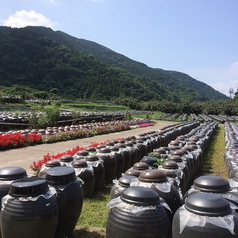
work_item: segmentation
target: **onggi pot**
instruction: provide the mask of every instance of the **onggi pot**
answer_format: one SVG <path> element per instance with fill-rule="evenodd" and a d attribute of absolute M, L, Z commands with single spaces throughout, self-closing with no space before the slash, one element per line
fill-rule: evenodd
<path fill-rule="evenodd" d="M 83 202 L 83 190 L 82 185 L 80 179 L 76 177 L 75 171 L 72 167 L 62 166 L 60 167 L 54 167 L 46 171 L 46 179 L 50 187 L 52 187 L 56 190 L 56 194 L 59 210 L 59 214 L 57 228 L 55 233 L 55 237 L 59 238 L 69 237 L 72 235 L 73 231 L 81 213 Z"/>
<path fill-rule="evenodd" d="M 26 170 L 20 167 L 16 166 L 11 166 L 7 167 L 4 167 L 0 169 L 0 202 L 1 202 L 3 197 L 7 195 L 10 189 L 10 186 L 13 181 L 22 178 L 27 177 L 27 175 Z M 0 237 L 2 237 L 1 234 L 1 225 L 0 228 Z M 1 203 L 0 203 L 1 205 L 3 204 Z"/>
<path fill-rule="evenodd" d="M 159 195 L 153 190 L 149 188 L 139 187 L 129 187 L 122 192 L 121 196 L 111 200 L 108 205 L 111 209 L 107 218 L 106 233 L 106 238 L 141 238 L 145 237 L 156 238 L 169 238 L 171 233 L 171 226 L 166 212 L 164 208 L 161 204 Z"/>
<path fill-rule="evenodd" d="M 56 230 L 58 218 L 58 205 L 54 189 L 49 189 L 46 179 L 35 177 L 30 177 L 13 181 L 10 187 L 9 195 L 7 195 L 3 198 L 3 202 L 0 219 L 0 222 L 2 230 L 2 236 L 5 238 L 17 238 L 21 237 L 28 238 L 53 238 Z"/>
<path fill-rule="evenodd" d="M 187 198 L 184 205 L 178 209 L 174 216 L 173 220 L 172 229 L 172 238 L 209 238 L 213 237 L 220 238 L 228 238 L 237 237 L 238 231 L 238 221 L 237 214 L 232 210 L 228 201 L 217 194 L 207 193 L 195 193 Z"/>
<path fill-rule="evenodd" d="M 118 179 L 120 180 L 115 180 L 114 184 L 111 189 L 110 194 L 110 200 L 117 197 L 121 195 L 122 191 L 123 191 L 127 188 L 131 186 L 130 185 L 132 179 L 136 179 L 136 177 L 131 175 L 123 175 L 123 176 Z"/>

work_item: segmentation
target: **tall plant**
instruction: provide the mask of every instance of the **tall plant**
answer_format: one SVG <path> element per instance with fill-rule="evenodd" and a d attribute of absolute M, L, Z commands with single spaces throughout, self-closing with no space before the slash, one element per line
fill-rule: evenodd
<path fill-rule="evenodd" d="M 43 127 L 44 128 L 50 126 L 55 126 L 60 117 L 60 111 L 59 107 L 55 106 L 51 107 L 45 107 L 43 113 L 41 117 L 39 117 L 38 122 L 39 127 Z"/>

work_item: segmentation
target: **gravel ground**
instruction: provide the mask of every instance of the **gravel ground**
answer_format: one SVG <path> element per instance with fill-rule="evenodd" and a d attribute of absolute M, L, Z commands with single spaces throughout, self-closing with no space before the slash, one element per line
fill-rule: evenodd
<path fill-rule="evenodd" d="M 29 175 L 32 173 L 30 166 L 33 161 L 37 161 L 43 158 L 44 155 L 48 153 L 52 155 L 56 154 L 59 152 L 63 152 L 74 147 L 79 146 L 85 147 L 89 146 L 91 142 L 97 142 L 99 143 L 107 140 L 111 140 L 119 138 L 125 138 L 131 136 L 136 136 L 142 133 L 150 132 L 152 131 L 156 131 L 164 127 L 169 125 L 176 124 L 176 122 L 164 121 L 156 121 L 155 125 L 150 127 L 138 128 L 126 131 L 107 134 L 105 135 L 101 135 L 88 138 L 84 138 L 75 140 L 71 140 L 63 142 L 59 142 L 52 144 L 44 144 L 22 148 L 9 150 L 0 152 L 0 168 L 8 166 L 19 166 L 25 169 Z"/>

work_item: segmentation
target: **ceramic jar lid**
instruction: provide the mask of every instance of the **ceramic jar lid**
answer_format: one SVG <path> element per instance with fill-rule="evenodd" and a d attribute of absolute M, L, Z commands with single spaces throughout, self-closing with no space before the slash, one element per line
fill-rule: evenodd
<path fill-rule="evenodd" d="M 216 217 L 221 216 L 225 216 L 231 213 L 230 203 L 228 201 L 217 194 L 211 193 L 195 193 L 193 194 L 192 194 L 186 199 L 185 204 L 185 208 L 189 211 L 196 214 L 206 216 L 211 216 Z"/>
<path fill-rule="evenodd" d="M 168 181 L 166 174 L 161 170 L 146 170 L 141 172 L 138 178 L 139 181 L 144 182 L 148 182 L 153 183 L 151 182 L 158 183 L 162 183 Z"/>
<path fill-rule="evenodd" d="M 76 177 L 75 171 L 73 168 L 66 166 L 63 166 L 59 167 L 54 167 L 47 170 L 46 173 L 45 177 L 49 184 L 56 185 L 64 185 L 69 183 L 75 181 Z"/>
<path fill-rule="evenodd" d="M 138 186 L 133 186 L 125 189 L 122 193 L 120 197 L 123 202 L 131 204 L 138 206 L 142 206 L 159 205 L 160 203 L 160 198 L 157 192 L 149 188 Z"/>
<path fill-rule="evenodd" d="M 194 188 L 199 190 L 203 192 L 222 193 L 229 191 L 230 187 L 229 182 L 225 179 L 219 176 L 213 175 L 204 175 L 195 179 L 193 185 Z"/>
<path fill-rule="evenodd" d="M 5 167 L 0 169 L 0 180 L 6 180 L 4 181 L 8 180 L 11 181 L 9 180 L 14 180 L 22 178 L 27 176 L 26 170 L 20 167 L 16 166 L 8 166 L 10 167 Z"/>
<path fill-rule="evenodd" d="M 60 157 L 60 161 L 63 162 L 70 162 L 74 160 L 72 156 L 70 155 L 64 155 Z"/>
<path fill-rule="evenodd" d="M 30 178 L 24 178 L 16 180 L 12 182 L 10 187 L 9 194 L 14 197 L 36 197 L 47 192 L 49 188 L 46 180 L 42 178 L 32 177 L 28 177 Z"/>

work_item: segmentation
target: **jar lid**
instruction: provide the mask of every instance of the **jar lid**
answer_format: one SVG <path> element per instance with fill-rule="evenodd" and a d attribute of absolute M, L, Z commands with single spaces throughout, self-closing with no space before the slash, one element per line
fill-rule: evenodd
<path fill-rule="evenodd" d="M 185 208 L 189 211 L 196 214 L 200 215 L 217 217 L 220 216 L 225 216 L 231 213 L 230 203 L 224 198 L 217 194 L 211 193 L 195 193 L 188 196 L 185 202 Z"/>
<path fill-rule="evenodd" d="M 125 175 L 119 178 L 119 184 L 124 187 L 129 187 L 132 179 L 137 177 L 135 176 L 129 175 Z"/>
<path fill-rule="evenodd" d="M 174 155 L 172 154 L 168 156 L 168 160 L 175 161 L 173 162 L 179 163 L 183 162 L 182 158 L 178 155 Z"/>
<path fill-rule="evenodd" d="M 27 176 L 26 170 L 20 167 L 16 166 L 8 166 L 10 167 L 5 167 L 0 169 L 0 180 L 14 180 L 22 178 Z"/>
<path fill-rule="evenodd" d="M 61 166 L 60 161 L 55 159 L 51 160 L 50 160 L 46 162 L 45 166 L 48 167 L 52 167 Z"/>
<path fill-rule="evenodd" d="M 119 144 L 118 147 L 121 148 L 126 148 L 125 144 Z"/>
<path fill-rule="evenodd" d="M 113 146 L 114 146 L 115 143 L 111 142 L 109 142 L 105 144 L 107 145 L 105 146 L 110 146 L 108 147 Z"/>
<path fill-rule="evenodd" d="M 106 147 L 105 145 L 99 145 L 95 148 L 98 150 L 99 150 Z"/>
<path fill-rule="evenodd" d="M 138 162 L 133 165 L 133 169 L 140 170 L 144 170 L 149 169 L 149 165 L 147 163 L 143 162 Z"/>
<path fill-rule="evenodd" d="M 199 190 L 203 192 L 222 193 L 229 191 L 230 187 L 229 182 L 225 179 L 219 176 L 213 175 L 204 175 L 195 179 L 193 184 L 194 188 Z"/>
<path fill-rule="evenodd" d="M 169 160 L 171 161 L 166 161 L 162 164 L 162 168 L 167 169 L 178 169 L 178 164 L 176 162 Z"/>
<path fill-rule="evenodd" d="M 46 169 L 46 173 L 45 177 L 49 184 L 56 185 L 64 185 L 69 183 L 75 181 L 76 177 L 75 171 L 73 168 L 66 166 L 62 166 L 60 167 L 54 167 L 47 170 Z"/>
<path fill-rule="evenodd" d="M 73 162 L 72 165 L 73 168 L 84 168 L 88 166 L 87 162 L 84 160 L 77 160 Z"/>
<path fill-rule="evenodd" d="M 149 182 L 153 183 L 151 182 L 158 183 L 163 183 L 167 181 L 168 181 L 166 174 L 161 170 L 157 170 L 157 169 L 155 170 L 146 170 L 141 172 L 138 178 L 140 180 L 138 181 L 145 182 Z"/>
<path fill-rule="evenodd" d="M 93 154 L 91 155 L 86 156 L 85 160 L 88 161 L 98 161 L 99 159 L 97 155 Z"/>
<path fill-rule="evenodd" d="M 134 144 L 132 142 L 128 142 L 124 145 L 126 145 L 126 147 L 134 147 Z"/>
<path fill-rule="evenodd" d="M 96 152 L 96 148 L 94 147 L 89 147 L 85 149 L 88 151 L 91 152 Z"/>
<path fill-rule="evenodd" d="M 99 149 L 99 153 L 110 153 L 111 151 L 109 147 L 106 147 Z"/>
<path fill-rule="evenodd" d="M 143 159 L 142 157 L 141 162 L 144 162 L 150 165 L 152 165 L 157 162 L 157 159 L 155 157 L 149 156 L 143 156 Z"/>
<path fill-rule="evenodd" d="M 131 204 L 138 206 L 142 206 L 159 205 L 160 203 L 160 199 L 159 194 L 155 191 L 153 189 L 139 186 L 134 186 L 126 188 L 123 192 L 122 192 L 120 197 L 123 202 Z"/>
<path fill-rule="evenodd" d="M 127 175 L 131 175 L 137 177 L 139 176 L 141 171 L 134 169 L 129 169 L 124 173 Z"/>
<path fill-rule="evenodd" d="M 185 145 L 183 148 L 183 150 L 185 150 L 189 152 L 193 151 L 193 148 L 189 145 Z"/>
<path fill-rule="evenodd" d="M 85 156 L 89 155 L 89 152 L 86 150 L 81 150 L 77 152 L 77 155 L 81 156 Z"/>
<path fill-rule="evenodd" d="M 36 177 L 27 177 L 29 178 L 24 178 L 16 180 L 11 183 L 9 193 L 11 196 L 18 197 L 36 197 L 47 192 L 48 191 L 48 187 L 47 182 L 45 179 Z"/>
<path fill-rule="evenodd" d="M 184 155 L 184 151 L 180 149 L 178 150 L 172 151 L 171 153 L 172 155 L 176 155 L 180 156 Z"/>
<path fill-rule="evenodd" d="M 167 154 L 166 149 L 165 149 L 161 147 L 159 147 L 159 148 L 154 150 L 154 152 L 156 152 L 160 154 Z"/>
<path fill-rule="evenodd" d="M 70 155 L 64 155 L 60 157 L 60 161 L 63 162 L 70 162 L 74 160 L 72 156 Z"/>
<path fill-rule="evenodd" d="M 117 146 L 114 146 L 110 147 L 111 151 L 119 151 L 121 149 Z"/>

